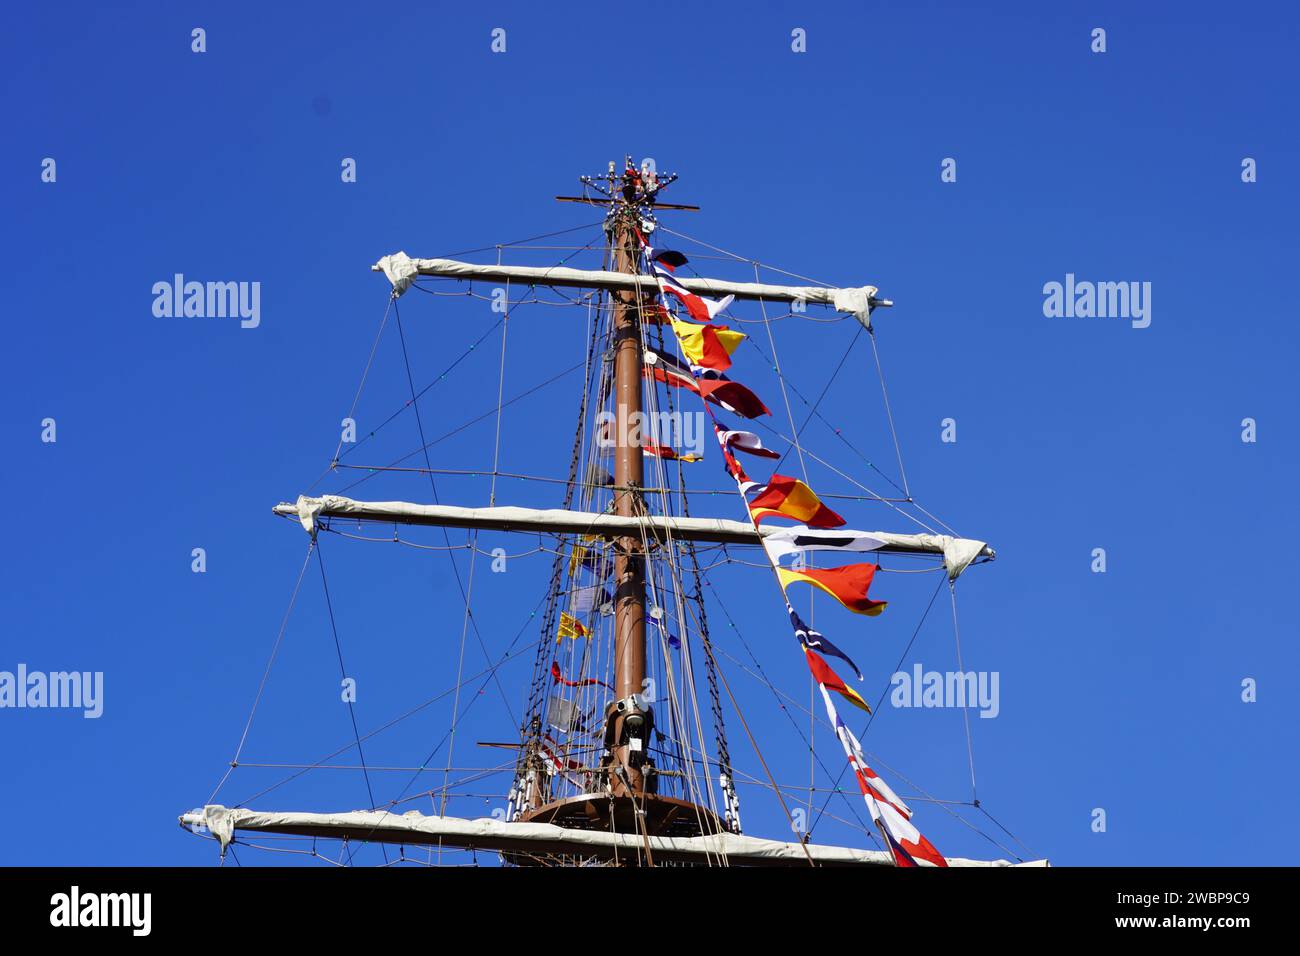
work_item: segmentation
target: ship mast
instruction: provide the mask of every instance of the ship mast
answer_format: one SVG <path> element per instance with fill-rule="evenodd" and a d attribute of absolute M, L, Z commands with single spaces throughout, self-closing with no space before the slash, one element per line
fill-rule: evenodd
<path fill-rule="evenodd" d="M 673 561 L 673 547 L 684 542 L 754 545 L 790 530 L 725 519 L 649 513 L 644 492 L 643 427 L 644 363 L 664 361 L 642 347 L 642 322 L 660 291 L 657 278 L 639 271 L 642 239 L 653 230 L 654 209 L 697 210 L 696 206 L 657 202 L 658 192 L 677 178 L 644 166 L 638 174 L 629 159 L 621 172 L 610 162 L 607 177 L 582 177 L 584 195 L 556 199 L 606 207 L 607 261 L 603 270 L 476 263 L 447 259 L 413 259 L 400 251 L 384 256 L 371 268 L 387 276 L 395 299 L 420 278 L 597 290 L 609 312 L 609 364 L 602 369 L 601 404 L 612 397 L 614 461 L 612 509 L 598 511 L 545 509 L 493 505 L 483 508 L 399 501 L 359 501 L 333 494 L 276 504 L 275 514 L 296 519 L 311 536 L 334 519 L 605 539 L 614 543 L 614 700 L 606 706 L 599 765 L 578 767 L 586 774 L 569 796 L 555 796 L 546 781 L 560 761 L 541 747 L 542 718 L 534 715 L 521 731 L 520 758 L 507 820 L 475 820 L 379 810 L 325 813 L 256 810 L 211 804 L 181 816 L 182 826 L 214 835 L 224 850 L 239 831 L 494 851 L 520 866 L 597 861 L 625 865 L 665 863 L 769 865 L 895 865 L 890 853 L 749 838 L 707 806 L 707 782 L 678 796 L 660 792 L 660 783 L 670 775 L 657 769 L 648 749 L 656 732 L 652 700 L 644 691 L 647 664 L 646 615 L 648 540 L 669 541 L 663 560 Z M 877 287 L 792 286 L 683 275 L 674 282 L 697 295 L 830 307 L 870 328 L 873 309 L 893 303 L 876 297 Z M 868 551 L 939 555 L 951 581 L 976 560 L 992 560 L 995 552 L 983 542 L 937 533 L 851 532 L 873 542 Z M 557 710 L 561 733 L 589 733 L 585 717 L 580 728 Z M 949 865 L 1008 865 L 1003 861 L 985 863 L 948 858 Z M 542 646 L 554 635 L 549 617 Z M 557 558 L 553 590 L 558 584 L 561 565 Z M 573 561 L 582 553 L 576 541 Z"/>
<path fill-rule="evenodd" d="M 653 717 L 642 697 L 646 666 L 645 615 L 645 555 L 639 538 L 628 534 L 615 540 L 615 659 L 616 699 L 606 714 L 606 742 L 611 751 L 609 771 L 611 790 L 617 795 L 640 797 L 646 790 L 642 771 Z M 615 419 L 614 482 L 617 489 L 616 514 L 627 519 L 644 514 L 643 487 L 643 458 L 641 445 L 642 387 L 641 293 L 634 291 L 611 292 L 616 414 Z M 637 274 L 638 247 L 633 225 L 639 184 L 629 168 L 623 175 L 624 190 L 610 189 L 612 202 L 606 224 L 613 269 L 622 274 Z M 621 192 L 631 196 L 630 201 L 619 201 Z"/>
<path fill-rule="evenodd" d="M 652 307 L 658 284 L 640 275 L 641 237 L 652 229 L 656 193 L 677 178 L 671 175 L 658 176 L 648 165 L 637 171 L 629 157 L 622 170 L 611 162 L 606 177 L 582 177 L 584 185 L 603 195 L 599 198 L 586 194 L 579 201 L 606 207 L 607 269 L 594 286 L 604 291 L 609 324 L 607 379 L 612 417 L 600 439 L 613 454 L 613 500 L 608 512 L 590 515 L 578 534 L 598 534 L 597 525 L 612 521 L 607 538 L 613 542 L 613 700 L 605 707 L 599 761 L 585 792 L 540 803 L 550 795 L 545 789 L 530 793 L 518 822 L 633 835 L 637 840 L 635 857 L 622 856 L 620 862 L 654 865 L 653 839 L 690 839 L 724 832 L 724 822 L 709 808 L 686 798 L 660 793 L 661 772 L 650 753 L 652 741 L 657 739 L 653 696 L 646 693 L 647 539 L 662 516 L 650 515 L 644 496 L 644 440 L 651 437 L 643 426 L 644 351 L 642 343 L 642 319 Z M 390 259 L 389 268 L 418 270 L 427 263 Z M 566 276 L 587 285 L 589 277 Z"/>

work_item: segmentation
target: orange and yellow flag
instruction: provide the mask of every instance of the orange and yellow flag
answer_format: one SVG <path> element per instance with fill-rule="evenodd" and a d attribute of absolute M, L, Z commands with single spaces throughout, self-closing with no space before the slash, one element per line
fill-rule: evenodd
<path fill-rule="evenodd" d="M 835 528 L 845 525 L 844 519 L 823 504 L 809 486 L 795 478 L 775 474 L 759 494 L 749 502 L 749 510 L 754 521 L 759 522 L 765 517 L 782 516 L 797 520 L 812 528 Z"/>
<path fill-rule="evenodd" d="M 861 562 L 836 568 L 798 570 L 782 568 L 776 568 L 783 590 L 791 583 L 801 582 L 809 584 L 823 591 L 835 599 L 850 611 L 871 616 L 880 615 L 888 602 L 871 600 L 868 596 L 868 589 L 879 566 Z"/>

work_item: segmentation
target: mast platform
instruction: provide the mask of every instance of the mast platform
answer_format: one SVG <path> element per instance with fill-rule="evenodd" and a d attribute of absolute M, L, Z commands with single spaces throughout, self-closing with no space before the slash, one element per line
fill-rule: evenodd
<path fill-rule="evenodd" d="M 556 825 L 567 830 L 583 830 L 630 835 L 635 839 L 645 836 L 686 839 L 723 833 L 725 828 L 715 813 L 706 808 L 678 798 L 647 793 L 639 797 L 612 797 L 607 794 L 596 793 L 578 795 L 558 800 L 521 814 L 518 822 Z M 533 854 L 513 855 L 509 862 L 521 865 L 534 865 L 545 862 Z M 640 862 L 639 855 L 628 853 L 621 862 L 634 864 Z"/>

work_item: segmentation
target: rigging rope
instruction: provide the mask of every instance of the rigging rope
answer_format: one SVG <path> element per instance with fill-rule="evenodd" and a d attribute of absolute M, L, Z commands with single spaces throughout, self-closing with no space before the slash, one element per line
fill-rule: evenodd
<path fill-rule="evenodd" d="M 318 544 L 316 552 L 321 576 L 323 590 L 342 679 L 345 683 L 348 677 L 343 657 L 323 562 L 323 550 Z M 375 807 L 376 803 L 365 759 L 356 718 L 354 701 L 349 697 L 345 697 L 354 734 L 354 739 L 371 808 Z M 388 860 L 387 847 L 381 846 L 381 850 L 386 863 Z"/>
<path fill-rule="evenodd" d="M 976 787 L 976 777 L 973 747 L 968 706 L 962 706 L 962 712 L 965 728 L 969 767 L 971 779 L 973 805 L 979 807 L 979 802 Z M 962 661 L 961 645 L 955 594 L 955 582 L 950 580 L 949 586 L 952 608 L 952 614 L 958 669 L 959 673 L 965 673 Z"/>
<path fill-rule="evenodd" d="M 250 731 L 255 714 L 265 689 L 267 681 L 284 636 L 289 618 L 295 605 L 310 558 L 317 542 L 313 537 L 309 543 L 287 607 L 284 614 L 266 666 L 233 758 L 225 772 L 214 788 L 206 803 L 211 805 L 227 779 L 237 765 Z"/>
<path fill-rule="evenodd" d="M 344 662 L 336 623 L 323 562 L 323 549 L 318 546 L 316 550 L 321 577 L 324 596 L 342 679 L 346 682 L 348 675 Z M 372 809 L 376 804 L 360 738 L 359 730 L 356 719 L 354 701 L 349 697 L 344 699 L 348 705 L 350 720 L 353 728 L 356 747 L 370 803 Z"/>
<path fill-rule="evenodd" d="M 359 383 L 352 402 L 347 418 L 355 420 L 356 409 L 367 380 L 370 369 L 385 329 L 389 313 L 396 299 L 396 295 L 390 295 L 388 302 Z M 344 435 L 341 431 L 339 441 L 332 459 L 335 463 L 339 458 L 344 440 Z M 309 492 L 322 479 L 318 478 L 309 488 Z"/>
<path fill-rule="evenodd" d="M 304 774 L 353 747 L 355 743 L 346 743 L 304 769 L 292 774 L 236 803 L 234 807 L 243 807 L 291 782 Z M 457 687 L 452 687 L 435 695 L 362 736 L 363 742 L 395 726 L 452 694 Z M 500 666 L 531 649 L 534 645 L 530 644 L 516 652 L 510 653 L 515 644 L 536 615 L 535 608 L 523 626 L 519 630 L 506 653 L 492 665 L 465 679 L 464 685 L 480 677 L 489 678 Z M 486 685 L 486 679 L 466 709 L 471 706 Z M 426 759 L 424 769 L 428 769 Z"/>
<path fill-rule="evenodd" d="M 442 382 L 462 361 L 468 357 L 501 325 L 503 320 L 499 319 L 490 327 L 435 378 L 416 394 L 415 400 L 421 398 L 431 389 Z M 357 442 L 351 444 L 349 448 L 341 455 L 336 451 L 334 458 L 334 466 L 338 466 L 341 461 L 370 439 L 414 404 L 414 400 L 407 400 L 399 409 L 391 414 Z"/>
<path fill-rule="evenodd" d="M 496 406 L 486 412 L 462 424 L 432 441 L 424 442 L 422 446 L 396 459 L 380 469 L 375 469 L 375 473 L 391 468 L 423 452 L 427 458 L 428 449 L 495 414 Z M 502 407 L 508 407 L 557 381 L 581 367 L 583 363 L 577 363 L 530 388 L 503 403 Z M 368 475 L 340 489 L 339 494 L 343 494 L 370 479 L 374 475 Z M 429 466 L 422 472 L 431 475 L 436 472 Z"/>
<path fill-rule="evenodd" d="M 559 597 L 566 557 L 564 553 L 566 536 L 557 536 L 558 545 L 547 590 L 543 599 L 546 603 L 532 679 L 528 695 L 528 707 L 524 721 L 520 726 L 521 741 L 514 784 L 511 789 L 512 796 L 508 810 L 508 819 L 513 819 L 526 797 L 527 780 L 533 755 L 541 742 L 542 707 L 549 696 L 546 683 L 550 671 L 546 661 L 552 656 L 551 635 L 555 632 Z M 571 507 L 577 487 L 576 476 L 581 463 L 583 445 L 586 434 L 586 416 L 589 405 L 593 361 L 599 336 L 592 324 L 590 304 L 587 311 L 588 345 L 583 365 L 585 369 L 567 481 L 562 506 L 566 511 Z M 517 793 L 519 798 L 517 807 L 515 798 Z"/>
<path fill-rule="evenodd" d="M 905 496 L 910 499 L 911 495 L 901 454 L 901 448 L 894 422 L 891 405 L 881 364 L 874 329 L 871 329 L 869 335 L 875 360 L 888 420 L 895 449 Z"/>
<path fill-rule="evenodd" d="M 794 436 L 797 440 L 802 437 L 803 432 L 816 414 L 821 403 L 843 368 L 846 362 L 863 330 L 859 324 L 848 347 L 842 354 L 839 362 L 823 388 L 804 421 L 803 425 L 796 429 L 791 421 Z M 774 467 L 774 471 L 779 471 L 789 453 L 788 448 Z M 773 352 L 775 356 L 775 344 L 773 340 Z"/>

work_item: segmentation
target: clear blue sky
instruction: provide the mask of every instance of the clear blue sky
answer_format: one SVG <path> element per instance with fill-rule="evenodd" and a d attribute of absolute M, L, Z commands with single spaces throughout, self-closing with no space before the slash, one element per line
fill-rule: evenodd
<path fill-rule="evenodd" d="M 0 711 L 2 864 L 212 864 L 214 848 L 179 831 L 175 814 L 204 802 L 234 750 L 305 549 L 306 535 L 268 510 L 306 490 L 330 458 L 384 307 L 387 284 L 367 267 L 388 251 L 434 256 L 594 222 L 592 211 L 551 201 L 626 152 L 683 175 L 674 195 L 705 210 L 665 222 L 725 248 L 837 284 L 875 283 L 898 304 L 877 323 L 908 475 L 918 499 L 963 533 L 993 542 L 1000 557 L 959 584 L 965 666 L 1001 674 L 1001 715 L 972 723 L 980 796 L 988 810 L 1040 855 L 1063 864 L 1261 864 L 1297 862 L 1295 693 L 1296 377 L 1296 16 L 1289 4 L 946 4 L 758 6 L 660 3 L 618 24 L 631 7 L 442 4 L 373 10 L 356 3 L 28 5 L 7 9 L 1 39 L 6 358 L 1 387 L 7 508 L 0 669 L 105 671 L 105 716 L 91 721 L 67 711 Z M 462 616 L 445 557 L 330 537 L 324 551 L 342 647 L 360 686 L 357 721 L 368 730 L 451 684 Z M 352 737 L 316 568 L 310 568 L 244 759 L 309 763 Z M 943 798 L 970 799 L 960 712 L 886 709 L 863 743 Z M 821 604 L 816 621 L 865 668 L 873 701 L 922 612 L 933 584 L 888 574 L 875 587 L 892 605 L 882 619 L 860 619 Z M 771 583 L 751 568 L 718 574 L 747 641 L 772 679 L 802 701 L 808 685 Z M 503 469 L 563 475 L 576 403 L 574 378 L 506 411 Z M 401 303 L 417 384 L 427 382 L 496 320 L 485 308 L 410 294 Z M 242 331 L 233 320 L 154 318 L 151 286 L 179 272 L 196 279 L 261 281 L 261 327 Z M 577 361 L 581 335 L 570 310 L 531 308 L 512 321 L 506 389 L 522 390 Z M 860 341 L 822 409 L 891 476 L 896 470 L 869 350 Z M 1152 324 L 1043 317 L 1042 285 L 1066 277 L 1152 283 Z M 541 596 L 547 560 L 533 556 L 517 574 L 477 576 L 475 605 L 485 642 L 499 654 Z M 784 370 L 813 396 L 852 337 L 852 324 L 779 323 Z M 426 429 L 438 433 L 495 404 L 497 336 L 426 404 Z M 777 777 L 806 784 L 809 758 L 766 690 L 730 670 Z M 287 785 L 254 806 L 351 809 L 369 802 L 357 776 L 340 771 Z M 489 766 L 504 754 L 472 745 L 516 733 L 491 685 L 457 737 L 457 766 Z M 444 702 L 366 752 L 369 762 L 410 766 L 432 750 L 448 720 Z M 363 427 L 401 406 L 407 390 L 393 338 L 384 340 L 361 410 Z M 918 802 L 917 824 L 949 855 L 1003 855 L 934 806 Z M 912 654 L 928 668 L 955 667 L 947 606 L 937 605 Z M 435 450 L 435 467 L 490 467 L 491 422 Z M 754 788 L 741 792 L 748 831 L 786 833 L 776 803 Z M 782 425 L 779 386 L 753 350 L 737 360 Z M 872 473 L 814 425 L 807 442 L 864 481 Z M 246 799 L 275 773 L 239 770 L 223 799 Z M 442 499 L 485 504 L 483 484 L 447 481 Z M 502 486 L 500 499 L 554 505 L 555 490 Z M 514 710 L 530 658 L 501 671 Z M 736 721 L 729 736 L 737 762 L 760 774 Z M 884 512 L 852 505 L 850 525 L 888 527 Z M 417 447 L 409 417 L 391 425 L 397 452 Z M 850 828 L 827 821 L 816 839 L 862 843 Z M 377 773 L 376 798 L 394 797 L 408 777 Z M 488 814 L 500 798 L 463 798 L 457 813 Z M 838 771 L 842 757 L 823 728 L 817 753 Z M 428 487 L 394 480 L 373 487 L 410 498 Z M 734 499 L 716 498 L 699 510 L 736 518 Z M 340 183 L 341 158 L 357 159 L 359 182 Z M 190 53 L 192 27 L 206 28 L 208 53 Z M 193 547 L 207 549 L 208 573 L 190 573 Z M 1107 29 L 1107 53 L 1089 52 L 1092 28 Z M 492 28 L 507 30 L 507 53 L 489 52 Z M 1242 158 L 1258 160 L 1258 183 L 1241 182 Z M 939 181 L 944 157 L 957 159 L 957 183 Z M 793 28 L 807 30 L 807 54 L 790 52 Z M 41 183 L 42 158 L 57 160 L 57 183 Z M 1240 441 L 1244 417 L 1258 420 L 1258 442 Z M 713 453 L 699 481 L 722 488 Z M 1240 701 L 1245 677 L 1258 680 L 1258 703 Z M 57 419 L 57 444 L 40 442 L 45 417 Z M 1107 549 L 1107 574 L 1089 571 L 1096 547 Z M 958 442 L 939 441 L 946 417 L 958 421 Z M 1108 811 L 1107 833 L 1090 830 L 1095 807 Z"/>

